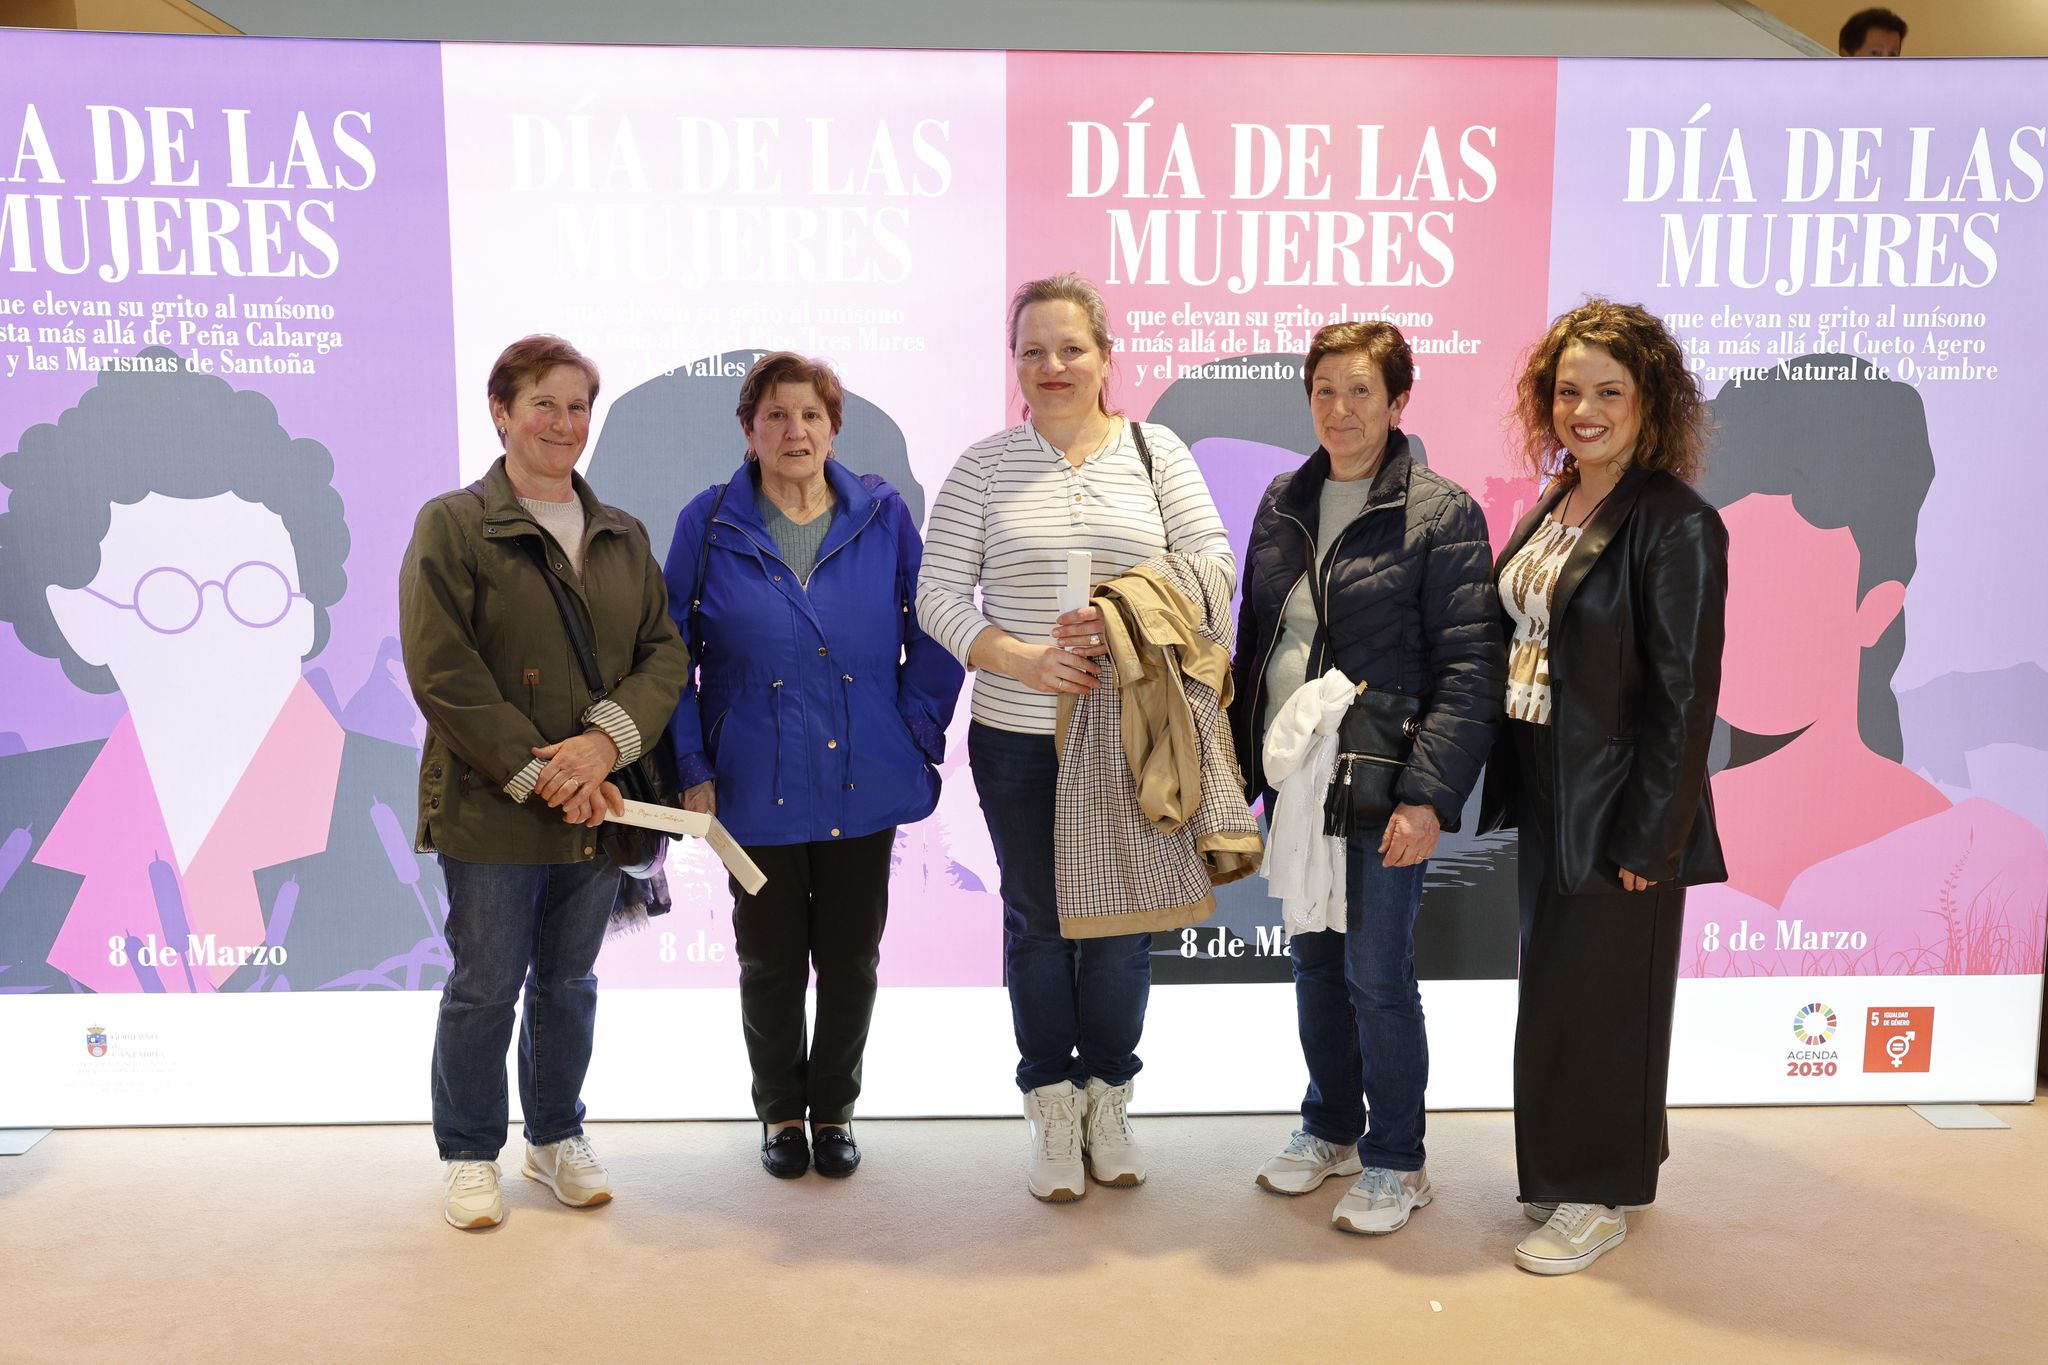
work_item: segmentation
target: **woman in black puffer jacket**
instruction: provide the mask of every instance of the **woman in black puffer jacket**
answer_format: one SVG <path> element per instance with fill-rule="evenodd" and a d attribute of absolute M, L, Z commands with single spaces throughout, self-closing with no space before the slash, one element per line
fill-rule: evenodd
<path fill-rule="evenodd" d="M 1413 360 L 1402 333 L 1385 322 L 1346 322 L 1319 330 L 1304 362 L 1304 381 L 1321 445 L 1298 471 L 1277 477 L 1261 501 L 1244 564 L 1232 721 L 1249 794 L 1272 796 L 1261 762 L 1266 731 L 1291 694 L 1337 668 L 1353 683 L 1422 698 L 1420 728 L 1394 790 L 1396 809 L 1383 828 L 1354 830 L 1345 849 L 1345 930 L 1296 933 L 1290 941 L 1301 1040 L 1310 1075 L 1299 1131 L 1258 1173 L 1258 1184 L 1277 1193 L 1302 1194 L 1332 1175 L 1360 1175 L 1332 1217 L 1343 1231 L 1393 1232 L 1430 1196 L 1423 1147 L 1427 1046 L 1414 965 L 1414 929 L 1427 867 L 1441 829 L 1457 829 L 1460 811 L 1482 772 L 1503 702 L 1505 655 L 1485 520 L 1466 491 L 1417 463 L 1398 425 L 1413 379 Z"/>

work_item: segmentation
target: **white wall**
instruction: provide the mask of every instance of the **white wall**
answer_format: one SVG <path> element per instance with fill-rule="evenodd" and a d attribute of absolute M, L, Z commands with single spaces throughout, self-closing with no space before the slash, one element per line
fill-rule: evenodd
<path fill-rule="evenodd" d="M 206 9 L 249 34 L 566 42 L 1160 51 L 1351 52 L 1676 57 L 1778 57 L 1802 55 L 1799 37 L 1743 2 L 1718 0 L 880 0 L 785 0 L 774 4 L 662 0 L 432 0 L 201 0 Z"/>

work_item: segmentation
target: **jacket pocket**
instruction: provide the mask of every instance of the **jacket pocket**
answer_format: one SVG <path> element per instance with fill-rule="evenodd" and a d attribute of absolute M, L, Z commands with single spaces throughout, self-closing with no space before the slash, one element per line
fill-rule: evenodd
<path fill-rule="evenodd" d="M 732 709 L 728 706 L 719 712 L 705 732 L 704 737 L 705 752 L 708 759 L 715 766 L 723 729 Z"/>

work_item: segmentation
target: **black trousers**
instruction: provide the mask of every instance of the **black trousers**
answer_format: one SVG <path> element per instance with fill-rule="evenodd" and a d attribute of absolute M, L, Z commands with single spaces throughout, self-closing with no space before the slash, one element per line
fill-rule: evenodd
<path fill-rule="evenodd" d="M 1523 799 L 1519 830 L 1522 957 L 1514 1066 L 1516 1147 L 1521 1200 L 1643 1206 L 1654 1201 L 1661 1162 L 1669 1156 L 1666 1092 L 1685 899 L 1682 888 L 1590 895 L 1558 894 L 1551 868 L 1555 827 L 1552 728 L 1510 721 L 1504 741 L 1516 744 Z"/>
<path fill-rule="evenodd" d="M 733 882 L 735 944 L 739 964 L 742 1021 L 753 1078 L 752 1094 L 758 1117 L 768 1124 L 808 1119 L 815 1124 L 849 1123 L 861 1085 L 862 1061 L 877 991 L 879 947 L 886 921 L 894 827 L 858 838 L 786 845 L 745 847 L 768 879 L 758 895 L 748 895 Z M 814 967 L 817 980 L 816 1037 L 808 1037 L 806 1025 L 806 988 Z"/>

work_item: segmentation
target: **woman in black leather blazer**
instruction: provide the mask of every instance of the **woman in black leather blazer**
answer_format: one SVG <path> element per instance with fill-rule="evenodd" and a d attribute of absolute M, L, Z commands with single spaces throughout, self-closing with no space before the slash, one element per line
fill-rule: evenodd
<path fill-rule="evenodd" d="M 1728 539 L 1717 511 L 1689 487 L 1699 470 L 1705 409 L 1679 348 L 1652 314 L 1597 298 L 1557 319 L 1532 352 L 1520 381 L 1518 422 L 1530 462 L 1551 481 L 1495 565 L 1510 646 L 1506 733 L 1492 754 L 1482 800 L 1481 829 L 1518 828 L 1523 949 L 1515 1059 L 1515 1113 L 1520 1196 L 1532 1219 L 1545 1223 L 1516 1249 L 1517 1264 L 1538 1274 L 1581 1270 L 1626 1236 L 1625 1207 L 1651 1203 L 1668 1145 L 1664 1105 L 1686 886 L 1725 879 L 1706 774 L 1720 675 Z"/>

